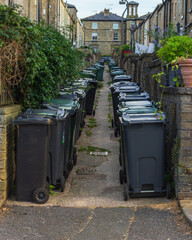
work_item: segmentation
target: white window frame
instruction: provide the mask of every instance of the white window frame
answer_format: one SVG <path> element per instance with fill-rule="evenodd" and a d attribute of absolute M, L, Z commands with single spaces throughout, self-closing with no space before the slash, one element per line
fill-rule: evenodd
<path fill-rule="evenodd" d="M 117 42 L 118 40 L 119 42 L 119 34 L 116 32 L 114 32 L 113 37 L 113 41 Z M 116 36 L 115 37 L 115 35 L 116 35 Z"/>
<path fill-rule="evenodd" d="M 98 41 L 98 33 L 92 33 L 92 41 Z"/>
<path fill-rule="evenodd" d="M 99 23 L 96 22 L 92 23 L 92 29 L 98 29 L 98 24 Z"/>
<path fill-rule="evenodd" d="M 115 30 L 119 29 L 119 24 L 117 23 L 113 23 L 113 29 L 117 29 Z"/>

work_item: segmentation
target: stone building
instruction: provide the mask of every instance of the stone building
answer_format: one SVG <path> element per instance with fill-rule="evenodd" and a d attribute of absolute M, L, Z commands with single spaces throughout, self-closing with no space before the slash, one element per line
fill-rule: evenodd
<path fill-rule="evenodd" d="M 77 10 L 75 6 L 70 4 L 65 3 L 63 0 L 36 0 L 32 1 L 28 0 L 0 0 L 0 4 L 4 4 L 9 5 L 14 3 L 20 5 L 22 8 L 22 13 L 23 15 L 28 17 L 33 21 L 39 22 L 42 18 L 47 24 L 49 24 L 56 28 L 60 31 L 66 35 L 66 37 L 70 38 L 74 45 L 80 46 L 83 42 L 83 37 L 77 39 L 77 28 L 77 24 L 79 24 L 79 21 L 77 17 Z M 81 28 L 81 33 L 83 30 L 82 24 L 81 23 L 78 27 L 79 28 Z"/>
<path fill-rule="evenodd" d="M 82 19 L 82 22 L 84 26 L 85 36 L 85 46 L 89 46 L 93 47 L 96 51 L 98 51 L 103 55 L 109 55 L 111 54 L 112 46 L 120 46 L 121 40 L 121 17 L 117 15 L 112 13 L 107 9 L 105 9 L 105 10 L 99 13 L 89 17 Z"/>
<path fill-rule="evenodd" d="M 85 45 L 91 46 L 95 49 L 100 51 L 101 54 L 106 55 L 110 55 L 112 46 L 120 46 L 126 44 L 131 44 L 132 38 L 131 33 L 131 29 L 136 27 L 139 22 L 143 21 L 144 17 L 138 17 L 138 3 L 133 1 L 129 1 L 127 5 L 127 11 L 126 18 L 122 18 L 122 16 L 118 16 L 112 13 L 107 9 L 106 9 L 98 14 L 82 19 L 85 29 Z"/>
<path fill-rule="evenodd" d="M 164 0 L 163 3 L 158 5 L 153 12 L 149 14 L 149 16 L 138 25 L 136 27 L 133 31 L 132 33 L 133 37 L 133 42 L 137 42 L 149 47 L 149 43 L 155 40 L 154 37 L 147 36 L 146 34 L 139 34 L 142 32 L 147 32 L 147 30 L 150 30 L 154 32 L 155 30 L 162 34 L 168 29 L 171 23 L 173 23 L 175 30 L 178 34 L 179 35 L 186 34 L 192 37 L 192 1 L 182 0 Z"/>

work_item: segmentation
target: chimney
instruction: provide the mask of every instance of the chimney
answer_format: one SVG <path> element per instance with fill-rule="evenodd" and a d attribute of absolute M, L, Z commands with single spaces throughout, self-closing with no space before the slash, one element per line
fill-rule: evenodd
<path fill-rule="evenodd" d="M 104 16 L 109 16 L 110 14 L 109 9 L 106 9 L 105 7 L 104 12 Z"/>

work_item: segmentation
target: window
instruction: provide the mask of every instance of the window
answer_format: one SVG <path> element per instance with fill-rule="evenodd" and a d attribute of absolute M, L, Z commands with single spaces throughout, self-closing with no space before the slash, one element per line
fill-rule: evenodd
<path fill-rule="evenodd" d="M 97 41 L 98 39 L 98 34 L 96 33 L 92 33 L 92 41 Z"/>
<path fill-rule="evenodd" d="M 92 29 L 98 29 L 98 27 L 97 23 L 92 23 Z"/>
<path fill-rule="evenodd" d="M 118 33 L 114 33 L 114 41 L 118 41 Z"/>
<path fill-rule="evenodd" d="M 130 27 L 135 26 L 135 21 L 130 21 L 130 26 L 132 26 Z"/>
<path fill-rule="evenodd" d="M 114 23 L 113 25 L 113 29 L 118 29 L 118 23 Z"/>
<path fill-rule="evenodd" d="M 136 14 L 136 7 L 133 7 L 133 16 L 137 15 Z"/>

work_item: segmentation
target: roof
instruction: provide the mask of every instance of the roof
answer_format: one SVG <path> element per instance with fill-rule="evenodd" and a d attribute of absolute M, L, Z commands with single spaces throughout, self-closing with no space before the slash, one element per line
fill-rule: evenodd
<path fill-rule="evenodd" d="M 74 5 L 67 3 L 67 8 L 76 8 L 75 5 Z"/>
<path fill-rule="evenodd" d="M 121 21 L 122 17 L 117 15 L 110 12 L 109 13 L 108 15 L 104 15 L 104 12 L 103 11 L 98 14 L 96 14 L 92 16 L 82 19 L 80 20 L 85 21 Z"/>
<path fill-rule="evenodd" d="M 131 1 L 127 3 L 130 5 L 138 5 L 140 4 L 134 1 Z"/>

